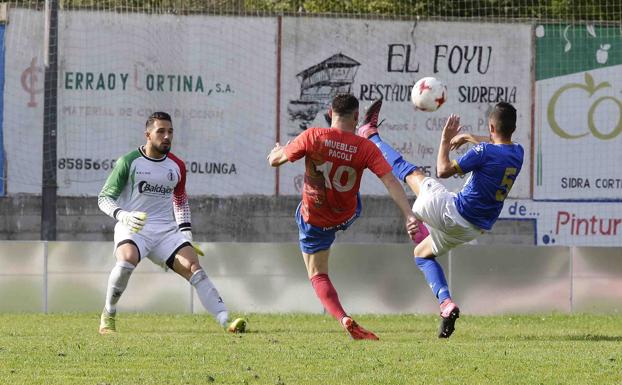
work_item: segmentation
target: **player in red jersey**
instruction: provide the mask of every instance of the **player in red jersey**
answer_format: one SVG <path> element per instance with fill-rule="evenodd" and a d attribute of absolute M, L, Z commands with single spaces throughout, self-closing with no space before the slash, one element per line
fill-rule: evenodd
<path fill-rule="evenodd" d="M 299 229 L 300 246 L 309 277 L 316 294 L 327 311 L 336 318 L 353 339 L 363 339 L 378 340 L 376 335 L 358 325 L 344 310 L 339 300 L 338 295 L 328 276 L 328 266 L 329 252 L 337 231 L 347 229 L 359 216 L 361 209 L 361 202 L 359 192 L 361 179 L 364 169 L 368 168 L 384 183 L 390 195 L 405 216 L 407 232 L 413 237 L 418 231 L 418 223 L 413 214 L 402 186 L 391 173 L 392 168 L 386 161 L 377 147 L 369 140 L 356 135 L 355 131 L 358 120 L 358 100 L 351 94 L 338 94 L 333 99 L 330 112 L 332 120 L 330 128 L 309 128 L 284 147 L 277 143 L 268 156 L 270 166 L 277 167 L 289 161 L 293 162 L 304 157 L 306 167 L 302 200 L 296 211 L 296 217 Z"/>

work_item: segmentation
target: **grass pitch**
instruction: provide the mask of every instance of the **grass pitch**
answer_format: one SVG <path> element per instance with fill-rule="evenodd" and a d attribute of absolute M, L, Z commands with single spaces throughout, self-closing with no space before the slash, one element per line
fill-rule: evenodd
<path fill-rule="evenodd" d="M 428 315 L 368 316 L 355 317 L 363 326 L 377 333 L 382 341 L 352 341 L 332 317 L 315 315 L 248 315 L 250 332 L 243 335 L 226 335 L 208 315 L 156 315 L 120 313 L 117 321 L 118 335 L 98 336 L 99 314 L 60 314 L 48 315 L 0 314 L 0 384 L 256 384 L 594 384 L 622 384 L 622 316 L 560 315 L 478 317 L 465 314 L 458 320 L 455 334 L 448 340 L 437 339 L 437 317 Z"/>

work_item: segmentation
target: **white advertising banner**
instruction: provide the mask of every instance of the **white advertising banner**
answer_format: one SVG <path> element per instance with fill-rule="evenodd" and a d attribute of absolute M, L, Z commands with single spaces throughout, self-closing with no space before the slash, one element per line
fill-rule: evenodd
<path fill-rule="evenodd" d="M 58 101 L 58 195 L 97 195 L 115 160 L 145 142 L 144 125 L 147 118 L 154 110 L 171 113 L 175 132 L 172 151 L 186 162 L 188 171 L 187 188 L 189 194 L 233 195 L 248 194 L 274 194 L 275 171 L 266 165 L 265 154 L 274 142 L 276 83 L 276 40 L 277 22 L 275 18 L 256 18 L 128 14 L 81 11 L 60 13 Z M 40 193 L 43 101 L 43 28 L 31 28 L 43 25 L 42 12 L 12 9 L 7 31 L 7 47 L 4 125 L 6 136 L 9 193 Z"/>
<path fill-rule="evenodd" d="M 622 176 L 619 165 L 622 161 L 622 44 L 622 30 L 616 26 L 601 26 L 578 24 L 548 24 L 535 27 L 536 45 L 536 105 L 534 143 L 534 199 L 559 200 L 611 200 L 622 201 Z"/>
<path fill-rule="evenodd" d="M 622 247 L 622 204 L 607 202 L 548 202 L 524 200 L 507 200 L 500 217 L 504 219 L 532 220 L 536 221 L 536 244 L 547 246 L 595 246 Z"/>
<path fill-rule="evenodd" d="M 619 166 L 622 161 L 622 96 L 622 65 L 609 67 L 537 81 L 538 104 L 537 110 L 536 161 L 534 199 L 585 200 L 622 200 L 622 174 Z"/>
<path fill-rule="evenodd" d="M 531 106 L 531 67 L 532 59 L 530 26 L 519 24 L 488 24 L 448 22 L 410 22 L 404 21 L 303 18 L 283 18 L 282 61 L 281 141 L 286 143 L 308 127 L 326 127 L 324 113 L 336 92 L 351 92 L 359 98 L 362 112 L 373 100 L 383 97 L 384 101 L 380 117 L 384 122 L 380 128 L 381 135 L 410 161 L 431 175 L 435 175 L 436 156 L 442 128 L 449 113 L 460 114 L 464 132 L 488 136 L 487 117 L 491 107 L 499 101 L 511 102 L 518 110 L 517 130 L 513 139 L 523 145 L 526 154 L 522 170 L 510 193 L 512 197 L 529 197 L 530 170 Z M 444 81 L 448 88 L 448 100 L 438 111 L 430 113 L 415 111 L 410 101 L 411 89 L 416 80 L 426 76 L 434 76 Z M 303 161 L 298 164 L 281 167 L 280 191 L 285 194 L 300 194 L 304 169 Z M 380 182 L 374 176 L 365 176 L 361 191 L 370 194 L 387 194 Z M 457 177 L 442 181 L 451 190 L 458 190 L 466 179 Z M 455 159 L 466 151 L 466 147 L 449 155 Z"/>

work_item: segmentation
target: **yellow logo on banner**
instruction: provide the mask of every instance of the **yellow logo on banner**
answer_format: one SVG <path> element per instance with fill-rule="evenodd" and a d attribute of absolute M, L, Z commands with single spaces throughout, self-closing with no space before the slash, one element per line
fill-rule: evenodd
<path fill-rule="evenodd" d="M 588 110 L 587 123 L 590 132 L 575 134 L 567 133 L 558 123 L 555 117 L 555 113 L 558 100 L 566 91 L 573 89 L 579 89 L 584 90 L 591 98 L 598 90 L 612 86 L 609 82 L 603 82 L 596 85 L 591 75 L 585 72 L 585 84 L 577 83 L 570 83 L 563 86 L 554 93 L 548 104 L 547 113 L 548 121 L 553 131 L 559 136 L 566 139 L 575 139 L 583 137 L 590 133 L 595 137 L 602 140 L 608 140 L 617 137 L 622 131 L 622 101 L 612 96 L 603 96 L 597 99 L 593 102 Z M 599 105 L 606 101 L 611 101 L 617 105 L 618 109 L 617 124 L 611 132 L 604 133 L 596 127 L 594 120 L 594 114 Z"/>

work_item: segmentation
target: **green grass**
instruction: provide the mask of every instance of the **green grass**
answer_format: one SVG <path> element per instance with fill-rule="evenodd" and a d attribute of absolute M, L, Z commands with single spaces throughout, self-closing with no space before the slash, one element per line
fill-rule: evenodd
<path fill-rule="evenodd" d="M 465 315 L 457 321 L 457 332 L 448 340 L 436 339 L 437 317 L 428 315 L 368 316 L 356 317 L 360 323 L 378 334 L 382 341 L 352 341 L 332 318 L 316 315 L 248 315 L 251 331 L 244 335 L 227 335 L 207 315 L 166 315 L 120 314 L 117 321 L 118 335 L 103 337 L 97 334 L 98 314 L 0 314 L 0 384 L 9 384 L 359 384 L 622 384 L 622 316 L 560 315 L 480 317 Z"/>

